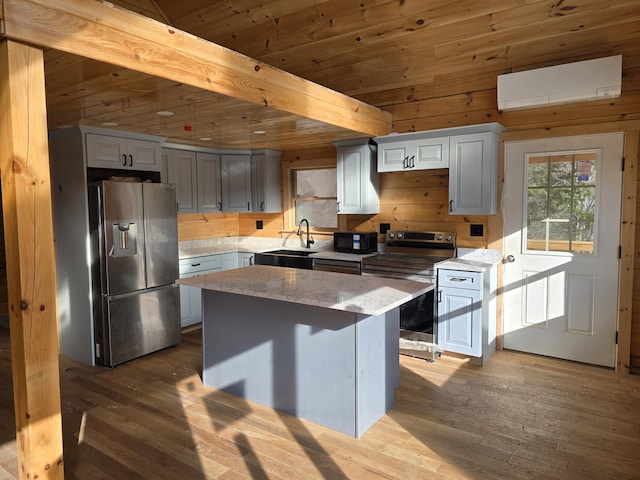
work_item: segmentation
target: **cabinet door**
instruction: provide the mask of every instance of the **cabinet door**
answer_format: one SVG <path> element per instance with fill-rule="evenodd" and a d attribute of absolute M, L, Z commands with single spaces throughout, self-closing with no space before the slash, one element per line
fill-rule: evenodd
<path fill-rule="evenodd" d="M 110 168 L 123 169 L 128 168 L 128 159 L 126 153 L 127 147 L 125 138 L 116 137 L 86 133 L 87 163 L 87 167 L 104 168 Z"/>
<path fill-rule="evenodd" d="M 181 328 L 198 323 L 202 321 L 201 288 L 180 285 L 180 302 Z M 221 271 L 222 267 L 222 255 L 206 255 L 206 256 L 183 259 L 179 260 L 179 266 L 180 278 L 186 278 Z"/>
<path fill-rule="evenodd" d="M 449 168 L 449 137 L 438 137 L 419 140 L 412 140 L 385 144 L 383 143 L 379 145 L 377 160 L 378 164 L 378 172 L 383 172 L 430 169 L 445 168 Z"/>
<path fill-rule="evenodd" d="M 410 158 L 408 141 L 401 143 L 380 144 L 378 147 L 377 166 L 378 172 L 389 172 L 405 170 L 409 168 L 409 164 L 408 159 Z"/>
<path fill-rule="evenodd" d="M 161 148 L 159 143 L 150 141 L 133 139 L 127 139 L 127 156 L 128 162 L 127 167 L 135 170 L 150 171 L 161 171 Z"/>
<path fill-rule="evenodd" d="M 265 212 L 266 206 L 265 199 L 266 177 L 266 156 L 261 154 L 262 155 L 252 155 L 251 158 L 252 193 L 252 203 L 254 212 Z"/>
<path fill-rule="evenodd" d="M 251 156 L 252 198 L 252 206 L 254 212 L 270 213 L 281 212 L 282 208 L 281 184 L 280 177 L 281 170 L 280 165 L 280 156 L 273 154 L 259 154 Z"/>
<path fill-rule="evenodd" d="M 239 255 L 239 266 L 241 267 L 245 267 L 250 266 L 254 264 L 254 254 L 252 253 L 241 252 L 237 255 Z"/>
<path fill-rule="evenodd" d="M 221 178 L 222 210 L 225 212 L 251 212 L 251 164 L 249 155 L 221 155 Z"/>
<path fill-rule="evenodd" d="M 130 139 L 114 136 L 86 133 L 87 155 L 87 167 L 119 169 L 130 169 L 161 172 L 161 148 L 159 143 L 151 141 Z"/>
<path fill-rule="evenodd" d="M 165 149 L 164 152 L 167 156 L 167 182 L 176 185 L 176 197 L 178 204 L 178 213 L 197 213 L 197 190 L 196 183 L 197 179 L 196 168 L 196 156 L 194 152 L 174 149 Z"/>
<path fill-rule="evenodd" d="M 438 270 L 438 298 L 437 307 L 438 329 L 438 344 L 447 351 L 478 357 L 482 355 L 482 291 L 479 287 L 481 274 L 475 273 Z M 458 277 L 463 285 L 473 278 L 474 288 L 455 288 L 447 285 L 455 284 Z"/>
<path fill-rule="evenodd" d="M 412 155 L 415 155 L 415 161 L 412 161 L 413 168 L 417 170 L 428 169 L 449 168 L 450 149 L 450 141 L 449 137 L 440 137 L 438 138 L 432 138 L 416 141 L 412 145 Z"/>
<path fill-rule="evenodd" d="M 222 201 L 220 179 L 220 155 L 216 154 L 204 153 L 197 153 L 197 190 L 198 212 L 203 213 L 216 213 L 222 211 Z"/>
<path fill-rule="evenodd" d="M 238 254 L 234 252 L 235 253 L 230 253 L 220 254 L 221 260 L 221 270 L 227 270 L 234 269 L 238 268 Z"/>
<path fill-rule="evenodd" d="M 498 161 L 497 142 L 497 136 L 490 133 L 481 133 L 450 137 L 449 200 L 449 214 L 481 215 L 497 213 L 497 165 Z"/>
<path fill-rule="evenodd" d="M 369 144 L 359 146 L 349 146 L 339 147 L 337 153 L 337 197 L 339 214 L 372 214 L 379 213 L 379 193 L 378 174 L 375 170 L 371 150 Z"/>

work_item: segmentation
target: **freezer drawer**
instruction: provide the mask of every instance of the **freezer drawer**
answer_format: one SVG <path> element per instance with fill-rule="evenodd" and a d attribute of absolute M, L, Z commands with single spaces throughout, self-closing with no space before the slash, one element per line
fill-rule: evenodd
<path fill-rule="evenodd" d="M 102 314 L 105 321 L 96 324 L 96 363 L 109 366 L 113 366 L 164 348 L 178 344 L 180 339 L 179 292 L 177 285 L 169 286 L 128 294 L 104 297 Z"/>

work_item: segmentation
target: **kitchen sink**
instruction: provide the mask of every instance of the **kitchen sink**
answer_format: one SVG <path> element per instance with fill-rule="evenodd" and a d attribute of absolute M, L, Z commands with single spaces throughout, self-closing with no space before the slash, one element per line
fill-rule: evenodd
<path fill-rule="evenodd" d="M 310 251 L 282 249 L 277 250 L 255 253 L 255 264 L 262 265 L 267 265 L 305 269 L 312 269 L 313 265 L 313 259 L 309 257 L 309 255 L 316 252 Z"/>
<path fill-rule="evenodd" d="M 290 255 L 295 256 L 306 257 L 315 252 L 311 251 L 296 250 L 280 249 L 281 250 L 276 250 L 265 252 L 264 253 L 275 255 Z"/>

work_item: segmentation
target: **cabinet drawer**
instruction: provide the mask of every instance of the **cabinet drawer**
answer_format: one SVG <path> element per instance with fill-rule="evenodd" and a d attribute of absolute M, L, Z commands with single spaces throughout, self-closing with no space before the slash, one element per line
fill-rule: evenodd
<path fill-rule="evenodd" d="M 195 274 L 204 272 L 209 273 L 213 271 L 221 269 L 221 260 L 219 255 L 213 255 L 209 256 L 195 257 L 192 258 L 179 260 L 179 271 L 181 278 Z"/>
<path fill-rule="evenodd" d="M 481 290 L 482 273 L 478 272 L 474 272 L 440 269 L 438 271 L 438 288 L 444 287 L 461 288 L 472 290 Z"/>

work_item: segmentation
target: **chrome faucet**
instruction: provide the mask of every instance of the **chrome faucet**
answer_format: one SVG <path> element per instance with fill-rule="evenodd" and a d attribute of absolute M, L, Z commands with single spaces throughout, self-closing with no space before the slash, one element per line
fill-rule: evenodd
<path fill-rule="evenodd" d="M 303 222 L 306 222 L 306 248 L 311 248 L 311 246 L 314 242 L 314 240 L 310 239 L 310 235 L 309 230 L 310 229 L 308 220 L 304 217 L 299 223 L 297 233 L 298 236 L 302 235 L 301 234 L 301 227 Z"/>

